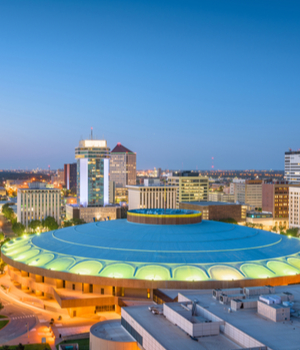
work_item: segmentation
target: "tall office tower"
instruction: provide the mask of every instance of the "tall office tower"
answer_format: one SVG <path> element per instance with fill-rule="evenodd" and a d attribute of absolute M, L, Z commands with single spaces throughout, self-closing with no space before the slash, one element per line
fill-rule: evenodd
<path fill-rule="evenodd" d="M 289 152 L 285 152 L 285 178 L 288 182 L 296 184 L 300 184 L 300 150 L 296 151 L 294 151 L 290 150 Z"/>
<path fill-rule="evenodd" d="M 110 168 L 110 180 L 115 182 L 116 188 L 124 188 L 128 185 L 136 185 L 136 154 L 125 147 L 119 142 L 116 147 L 111 151 Z"/>
<path fill-rule="evenodd" d="M 74 163 L 70 164 L 64 164 L 64 179 L 65 187 L 69 190 L 76 193 L 77 187 L 77 163 Z"/>
<path fill-rule="evenodd" d="M 109 204 L 109 168 L 110 148 L 107 147 L 107 140 L 94 140 L 91 133 L 91 139 L 87 140 L 83 140 L 79 142 L 79 146 L 75 148 L 75 157 L 77 160 L 77 204 L 84 207 L 100 207 Z"/>
<path fill-rule="evenodd" d="M 292 228 L 296 228 L 300 229 L 300 187 L 289 186 L 289 227 Z"/>
<path fill-rule="evenodd" d="M 299 188 L 300 185 L 291 185 L 285 181 L 265 181 L 262 185 L 262 211 L 272 212 L 274 221 L 276 226 L 280 226 L 288 228 L 289 222 L 289 187 L 295 187 Z"/>
<path fill-rule="evenodd" d="M 208 201 L 208 196 L 209 182 L 207 177 L 198 176 L 193 172 L 187 171 L 182 172 L 177 172 L 173 173 L 173 176 L 168 177 L 168 185 L 176 186 L 177 188 L 176 208 L 179 208 L 179 202 L 191 202 Z"/>
<path fill-rule="evenodd" d="M 49 216 L 54 217 L 58 224 L 60 224 L 60 216 L 61 196 L 60 189 L 50 188 L 45 187 L 44 183 L 33 182 L 28 184 L 30 188 L 19 188 L 17 195 L 17 218 L 18 222 L 22 223 L 27 229 L 29 223 L 33 220 L 44 220 Z"/>

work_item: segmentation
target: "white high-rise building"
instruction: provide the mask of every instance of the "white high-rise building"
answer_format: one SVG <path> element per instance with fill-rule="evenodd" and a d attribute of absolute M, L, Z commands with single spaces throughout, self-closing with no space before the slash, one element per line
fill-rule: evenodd
<path fill-rule="evenodd" d="M 104 206 L 110 203 L 109 196 L 109 170 L 110 150 L 107 146 L 107 140 L 94 140 L 92 134 L 90 140 L 83 140 L 79 142 L 79 146 L 75 150 L 75 157 L 77 160 L 77 204 L 84 207 L 99 207 Z"/>
<path fill-rule="evenodd" d="M 291 183 L 298 184 L 300 183 L 300 150 L 296 151 L 293 151 L 285 152 L 285 173 L 284 175 L 286 180 Z"/>
<path fill-rule="evenodd" d="M 300 187 L 296 187 L 290 186 L 289 189 L 289 226 L 290 228 L 297 227 L 295 228 L 300 228 Z"/>
<path fill-rule="evenodd" d="M 42 183 L 30 183 L 28 188 L 19 188 L 17 196 L 17 220 L 21 223 L 27 228 L 29 223 L 33 220 L 44 220 L 49 216 L 53 217 L 59 225 L 61 220 L 60 216 L 61 198 L 61 194 L 60 189 L 52 188 L 48 188 Z"/>

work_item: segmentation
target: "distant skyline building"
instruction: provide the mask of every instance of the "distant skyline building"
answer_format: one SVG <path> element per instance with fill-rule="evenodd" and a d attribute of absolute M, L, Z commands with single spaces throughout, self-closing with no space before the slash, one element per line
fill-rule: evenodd
<path fill-rule="evenodd" d="M 29 188 L 19 188 L 17 196 L 17 221 L 23 224 L 27 228 L 29 223 L 33 220 L 39 220 L 41 221 L 45 219 L 49 216 L 53 217 L 59 225 L 61 220 L 60 216 L 61 198 L 61 194 L 60 189 L 50 188 L 46 187 L 44 183 L 33 182 L 28 184 Z"/>
<path fill-rule="evenodd" d="M 110 180 L 116 183 L 115 184 L 116 188 L 124 188 L 128 185 L 136 185 L 136 154 L 125 147 L 120 143 L 118 143 L 115 148 L 111 151 L 110 166 Z"/>
<path fill-rule="evenodd" d="M 67 190 L 77 191 L 77 163 L 72 163 L 70 164 L 64 164 L 64 180 L 65 186 Z"/>
<path fill-rule="evenodd" d="M 284 176 L 287 181 L 291 183 L 298 184 L 300 184 L 300 150 L 296 151 L 291 151 L 285 152 L 285 171 Z"/>
<path fill-rule="evenodd" d="M 193 202 L 208 201 L 209 185 L 209 181 L 207 177 L 199 176 L 194 173 L 195 172 L 189 171 L 185 171 L 183 172 L 177 172 L 173 173 L 173 176 L 168 177 L 168 185 L 175 186 L 177 187 L 176 208 L 179 208 L 179 202 Z"/>
<path fill-rule="evenodd" d="M 58 169 L 55 174 L 51 176 L 51 180 L 52 184 L 63 185 L 64 185 L 64 170 L 60 169 Z"/>
<path fill-rule="evenodd" d="M 234 201 L 237 202 L 244 203 L 252 207 L 253 209 L 258 208 L 262 208 L 262 180 L 242 180 L 244 181 L 235 182 L 234 185 Z"/>
<path fill-rule="evenodd" d="M 75 157 L 77 160 L 77 204 L 84 207 L 91 207 L 104 206 L 109 204 L 109 169 L 110 149 L 107 145 L 107 140 L 94 140 L 91 132 L 91 139 L 87 140 L 81 140 L 78 147 L 75 148 Z"/>

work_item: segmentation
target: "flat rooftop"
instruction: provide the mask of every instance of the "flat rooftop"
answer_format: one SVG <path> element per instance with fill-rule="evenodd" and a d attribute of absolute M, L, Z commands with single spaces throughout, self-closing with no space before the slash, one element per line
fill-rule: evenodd
<path fill-rule="evenodd" d="M 233 326 L 264 344 L 273 350 L 299 350 L 300 332 L 300 285 L 289 285 L 291 286 L 276 287 L 275 295 L 285 292 L 289 292 L 293 294 L 295 298 L 293 308 L 296 312 L 291 314 L 291 320 L 282 322 L 274 322 L 258 314 L 256 309 L 242 309 L 235 312 L 228 313 L 228 309 L 231 305 L 226 305 L 220 304 L 217 300 L 213 299 L 211 291 L 207 294 L 191 293 L 182 292 L 181 294 L 185 296 L 191 300 L 198 299 L 200 305 L 210 312 L 219 317 Z"/>
<path fill-rule="evenodd" d="M 121 325 L 121 323 L 119 319 L 117 320 L 112 320 L 100 322 L 92 326 L 90 330 L 91 334 L 102 339 L 111 340 L 117 342 L 135 342 L 135 340 Z"/>
<path fill-rule="evenodd" d="M 228 350 L 240 349 L 241 347 L 221 334 L 216 336 L 202 337 L 197 341 L 192 340 L 183 330 L 173 324 L 162 315 L 155 315 L 150 312 L 146 306 L 138 306 L 122 309 L 126 312 L 143 328 L 156 340 L 157 340 L 164 349 L 171 350 L 213 350 L 219 349 Z"/>
<path fill-rule="evenodd" d="M 241 205 L 239 204 L 238 204 L 230 202 L 224 202 L 208 201 L 201 201 L 199 202 L 181 202 L 184 204 L 188 204 L 200 206 L 204 206 L 219 205 Z"/>

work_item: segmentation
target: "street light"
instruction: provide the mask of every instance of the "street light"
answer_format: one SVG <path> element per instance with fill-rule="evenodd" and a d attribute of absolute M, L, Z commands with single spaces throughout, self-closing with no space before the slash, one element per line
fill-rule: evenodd
<path fill-rule="evenodd" d="M 26 322 L 27 331 L 28 337 L 28 341 L 29 339 L 29 324 L 30 323 Z"/>

